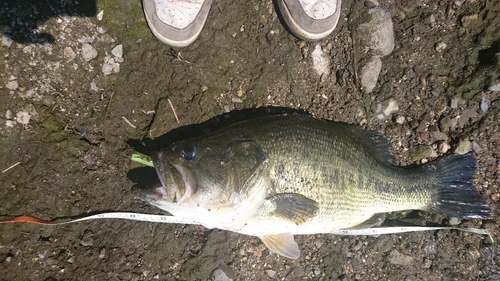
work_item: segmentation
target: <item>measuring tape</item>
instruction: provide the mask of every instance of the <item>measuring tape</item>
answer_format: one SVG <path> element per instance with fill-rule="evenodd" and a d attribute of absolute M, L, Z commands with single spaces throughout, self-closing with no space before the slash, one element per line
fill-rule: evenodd
<path fill-rule="evenodd" d="M 63 222 L 49 221 L 30 216 L 19 216 L 0 220 L 0 223 L 9 223 L 20 222 L 41 224 L 48 225 L 60 225 L 80 222 L 89 220 L 100 219 L 119 219 L 149 222 L 159 223 L 180 224 L 198 225 L 202 224 L 194 220 L 180 217 L 164 215 L 158 215 L 127 212 L 108 212 L 84 217 Z M 405 226 L 403 227 L 382 227 L 359 229 L 350 229 L 336 230 L 328 233 L 339 235 L 374 235 L 389 234 L 424 231 L 445 230 L 456 230 L 483 235 L 488 235 L 493 242 L 493 240 L 488 230 L 484 229 L 461 227 L 431 227 L 409 226 Z"/>

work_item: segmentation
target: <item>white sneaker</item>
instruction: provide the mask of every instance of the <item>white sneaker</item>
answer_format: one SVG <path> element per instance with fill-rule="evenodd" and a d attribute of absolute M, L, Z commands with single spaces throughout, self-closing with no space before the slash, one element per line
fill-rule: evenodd
<path fill-rule="evenodd" d="M 305 40 L 319 40 L 329 35 L 335 28 L 339 19 L 341 7 L 341 0 L 277 0 L 278 7 L 285 22 L 288 27 L 293 34 L 298 37 Z"/>
<path fill-rule="evenodd" d="M 162 42 L 173 47 L 184 47 L 190 45 L 199 35 L 205 23 L 212 1 L 213 0 L 143 0 L 143 8 L 147 22 L 153 34 Z"/>

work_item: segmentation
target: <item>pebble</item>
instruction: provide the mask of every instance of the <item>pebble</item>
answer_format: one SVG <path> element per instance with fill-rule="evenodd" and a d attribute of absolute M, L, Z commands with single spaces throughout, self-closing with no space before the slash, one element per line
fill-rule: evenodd
<path fill-rule="evenodd" d="M 390 13 L 384 9 L 378 8 L 372 8 L 368 10 L 368 14 L 372 16 L 369 22 L 358 25 L 358 31 L 363 41 L 367 41 L 366 46 L 372 50 L 374 54 L 381 56 L 385 56 L 389 54 L 393 51 L 394 47 L 394 36 L 393 25 Z"/>
<path fill-rule="evenodd" d="M 101 21 L 103 19 L 103 15 L 104 11 L 102 10 L 96 15 L 98 16 L 96 16 L 99 21 Z"/>
<path fill-rule="evenodd" d="M 2 36 L 2 45 L 4 45 L 6 47 L 10 47 L 13 42 L 12 38 L 8 35 L 4 34 Z"/>
<path fill-rule="evenodd" d="M 29 123 L 31 116 L 28 112 L 22 111 L 18 112 L 17 111 L 16 117 L 16 121 L 21 124 L 26 125 Z"/>
<path fill-rule="evenodd" d="M 472 25 L 478 18 L 478 14 L 476 13 L 473 14 L 463 15 L 460 20 L 461 26 L 465 28 L 466 28 Z"/>
<path fill-rule="evenodd" d="M 461 138 L 453 152 L 456 154 L 463 155 L 471 151 L 472 147 L 472 145 L 469 139 L 467 138 L 463 138 L 462 140 Z"/>
<path fill-rule="evenodd" d="M 411 161 L 417 162 L 424 159 L 429 158 L 437 157 L 437 154 L 435 150 L 430 146 L 425 146 L 421 148 L 414 151 L 410 153 L 410 158 L 413 160 Z"/>
<path fill-rule="evenodd" d="M 97 57 L 97 51 L 93 46 L 88 43 L 83 43 L 82 45 L 81 52 L 82 58 L 87 62 Z"/>
<path fill-rule="evenodd" d="M 211 279 L 214 281 L 230 281 L 234 280 L 235 276 L 235 274 L 230 267 L 226 266 L 220 266 L 213 271 L 212 270 Z"/>
<path fill-rule="evenodd" d="M 392 250 L 388 256 L 389 262 L 393 264 L 407 266 L 413 263 L 414 259 L 413 257 L 399 253 L 397 250 Z"/>
<path fill-rule="evenodd" d="M 116 57 L 121 58 L 122 58 L 123 54 L 123 48 L 122 44 L 120 44 L 116 46 L 112 49 L 111 53 Z"/>
<path fill-rule="evenodd" d="M 443 154 L 447 152 L 451 147 L 447 142 L 443 142 L 439 144 L 438 147 L 439 152 Z"/>
<path fill-rule="evenodd" d="M 311 55 L 313 62 L 313 67 L 318 75 L 320 76 L 325 75 L 329 75 L 330 67 L 330 62 L 327 55 L 326 57 L 320 45 L 321 44 L 316 44 L 313 51 Z"/>
<path fill-rule="evenodd" d="M 396 119 L 396 123 L 401 124 L 403 124 L 405 120 L 405 117 L 403 116 L 398 116 Z"/>
<path fill-rule="evenodd" d="M 488 109 L 489 108 L 487 99 L 484 97 L 482 97 L 480 105 L 480 108 L 482 112 L 486 112 Z"/>
<path fill-rule="evenodd" d="M 105 75 L 109 75 L 112 73 L 118 73 L 120 69 L 120 64 L 114 59 L 116 58 L 111 57 L 107 56 L 109 57 L 106 57 L 102 66 L 102 73 Z"/>
<path fill-rule="evenodd" d="M 472 150 L 477 154 L 481 153 L 482 150 L 478 143 L 474 141 L 472 141 Z"/>
<path fill-rule="evenodd" d="M 372 56 L 361 69 L 360 72 L 361 81 L 360 82 L 364 92 L 367 93 L 371 93 L 375 87 L 382 67 L 382 62 L 379 56 Z"/>
<path fill-rule="evenodd" d="M 448 135 L 442 132 L 439 131 L 435 131 L 431 133 L 432 136 L 434 141 L 438 141 L 447 140 L 448 136 Z"/>
<path fill-rule="evenodd" d="M 453 217 L 451 217 L 448 222 L 448 224 L 452 226 L 456 226 L 460 224 L 461 222 L 461 220 L 457 218 Z"/>
<path fill-rule="evenodd" d="M 100 90 L 95 82 L 96 81 L 93 81 L 90 83 L 89 90 L 93 92 L 98 92 Z"/>
<path fill-rule="evenodd" d="M 97 29 L 96 29 L 99 34 L 104 34 L 108 31 L 107 28 L 101 27 L 97 27 Z"/>
<path fill-rule="evenodd" d="M 451 101 L 450 103 L 450 107 L 453 109 L 456 109 L 458 106 L 458 101 L 459 101 L 458 97 L 454 97 Z"/>
<path fill-rule="evenodd" d="M 444 133 L 448 133 L 450 131 L 451 123 L 451 118 L 449 116 L 445 116 L 439 120 L 439 130 Z"/>
<path fill-rule="evenodd" d="M 496 81 L 494 82 L 493 82 L 489 85 L 488 89 L 489 91 L 500 92 L 500 82 Z"/>
<path fill-rule="evenodd" d="M 378 104 L 375 113 L 375 117 L 380 120 L 384 120 L 389 118 L 393 115 L 391 114 L 397 112 L 399 109 L 397 102 L 397 101 L 392 98 L 380 104 Z"/>
<path fill-rule="evenodd" d="M 392 239 L 390 235 L 382 235 L 377 238 L 376 242 L 373 246 L 374 250 L 380 252 L 386 252 L 390 250 L 394 245 L 394 241 Z"/>
<path fill-rule="evenodd" d="M 69 61 L 73 60 L 76 56 L 76 55 L 72 48 L 68 46 L 64 48 L 63 53 L 64 57 L 68 59 Z"/>
<path fill-rule="evenodd" d="M 18 81 L 16 80 L 12 80 L 10 81 L 6 84 L 6 88 L 10 90 L 17 90 L 19 86 Z"/>
<path fill-rule="evenodd" d="M 6 120 L 5 123 L 6 127 L 13 128 L 16 123 L 16 121 L 10 120 Z"/>
<path fill-rule="evenodd" d="M 272 278 L 276 275 L 276 271 L 275 271 L 271 269 L 267 270 L 265 270 L 266 274 L 271 278 Z"/>
<path fill-rule="evenodd" d="M 437 42 L 434 46 L 434 47 L 437 52 L 441 52 L 445 50 L 447 48 L 447 44 L 443 42 Z"/>

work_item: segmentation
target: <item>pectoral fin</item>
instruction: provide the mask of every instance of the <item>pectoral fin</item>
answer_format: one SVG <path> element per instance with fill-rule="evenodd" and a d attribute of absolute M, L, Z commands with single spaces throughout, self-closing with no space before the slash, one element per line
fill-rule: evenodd
<path fill-rule="evenodd" d="M 270 251 L 291 259 L 296 259 L 300 257 L 300 251 L 297 244 L 294 239 L 293 234 L 287 233 L 282 234 L 271 234 L 260 237 L 260 238 Z"/>
<path fill-rule="evenodd" d="M 290 221 L 298 225 L 303 223 L 309 219 L 314 217 L 318 210 L 318 203 L 315 201 L 304 196 L 300 194 L 288 193 L 283 193 L 281 194 L 277 194 L 267 198 L 269 200 L 275 205 L 275 210 L 271 214 L 283 219 Z"/>

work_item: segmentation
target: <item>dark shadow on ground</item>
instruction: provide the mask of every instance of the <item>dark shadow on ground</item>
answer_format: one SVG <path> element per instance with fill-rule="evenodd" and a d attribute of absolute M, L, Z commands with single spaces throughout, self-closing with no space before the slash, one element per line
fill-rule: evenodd
<path fill-rule="evenodd" d="M 47 31 L 39 30 L 39 27 L 49 19 L 53 17 L 64 16 L 91 17 L 96 16 L 96 4 L 95 0 L 5 0 L 0 2 L 0 33 L 17 42 L 22 43 L 53 43 L 55 40 L 54 36 Z"/>

